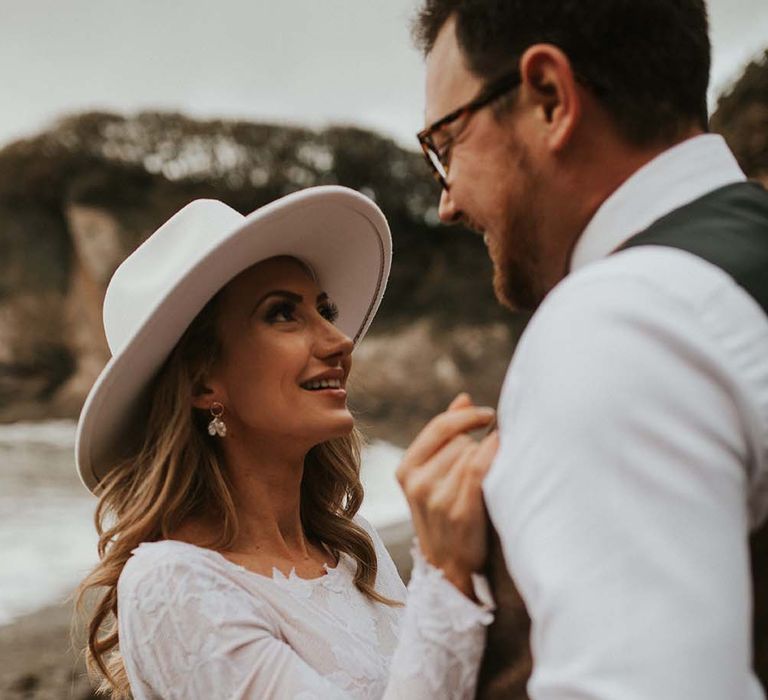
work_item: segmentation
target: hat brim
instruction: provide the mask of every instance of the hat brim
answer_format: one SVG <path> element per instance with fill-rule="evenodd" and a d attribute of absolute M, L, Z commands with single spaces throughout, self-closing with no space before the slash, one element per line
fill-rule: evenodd
<path fill-rule="evenodd" d="M 326 186 L 307 189 L 282 198 L 245 217 L 225 238 L 190 267 L 127 343 L 105 366 L 88 395 L 79 418 L 75 449 L 78 473 L 85 487 L 97 494 L 99 483 L 112 467 L 127 457 L 136 445 L 136 432 L 142 430 L 147 394 L 153 378 L 195 316 L 214 295 L 240 272 L 263 260 L 278 256 L 293 256 L 309 266 L 321 287 L 339 307 L 338 327 L 357 343 L 368 329 L 383 296 L 391 263 L 391 240 L 387 222 L 377 206 L 361 194 L 343 187 Z"/>

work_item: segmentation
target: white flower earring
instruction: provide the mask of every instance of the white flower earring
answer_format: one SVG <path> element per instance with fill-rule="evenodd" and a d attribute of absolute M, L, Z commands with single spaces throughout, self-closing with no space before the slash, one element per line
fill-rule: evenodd
<path fill-rule="evenodd" d="M 222 419 L 224 412 L 224 406 L 219 402 L 215 401 L 211 404 L 210 411 L 212 418 L 208 425 L 208 434 L 212 436 L 218 435 L 220 437 L 225 437 L 227 433 L 227 427 L 225 423 Z"/>

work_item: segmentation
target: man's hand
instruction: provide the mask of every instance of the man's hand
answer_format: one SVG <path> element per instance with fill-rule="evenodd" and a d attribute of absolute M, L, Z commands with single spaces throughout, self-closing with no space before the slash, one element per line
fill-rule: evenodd
<path fill-rule="evenodd" d="M 496 417 L 493 409 L 474 406 L 467 394 L 459 394 L 447 410 L 430 421 L 411 444 L 395 473 L 409 503 L 416 533 L 425 559 L 444 572 L 446 578 L 469 597 L 473 597 L 471 574 L 482 569 L 487 553 L 486 519 L 481 486 L 498 448 L 498 435 L 495 430 L 478 443 L 467 432 L 490 426 Z"/>

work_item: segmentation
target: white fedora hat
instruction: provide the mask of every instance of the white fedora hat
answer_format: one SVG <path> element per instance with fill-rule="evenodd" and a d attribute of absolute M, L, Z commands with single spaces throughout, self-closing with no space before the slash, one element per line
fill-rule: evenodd
<path fill-rule="evenodd" d="M 245 217 L 218 200 L 194 200 L 168 220 L 119 266 L 108 285 L 102 314 L 111 357 L 89 393 L 78 421 L 75 451 L 78 473 L 85 486 L 94 493 L 108 470 L 128 455 L 136 430 L 142 430 L 146 397 L 153 378 L 198 312 L 230 280 L 255 263 L 276 256 L 293 256 L 310 267 L 318 282 L 339 307 L 338 327 L 358 343 L 371 323 L 383 295 L 391 265 L 391 236 L 383 214 L 371 200 L 352 190 L 334 185 L 306 189 L 282 198 Z"/>

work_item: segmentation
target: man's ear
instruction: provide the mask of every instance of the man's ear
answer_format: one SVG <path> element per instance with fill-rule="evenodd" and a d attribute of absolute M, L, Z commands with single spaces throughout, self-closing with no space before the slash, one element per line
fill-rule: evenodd
<path fill-rule="evenodd" d="M 544 131 L 544 141 L 554 153 L 560 151 L 568 145 L 582 114 L 582 97 L 569 59 L 558 47 L 550 44 L 537 44 L 527 48 L 520 61 L 522 88 L 525 92 L 527 100 L 534 109 L 534 113 Z"/>

